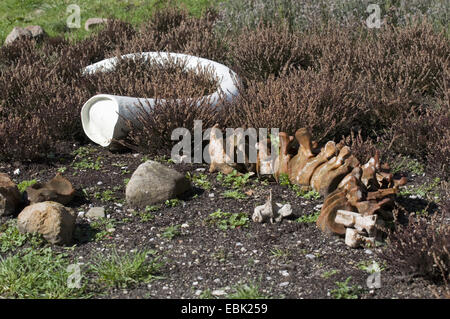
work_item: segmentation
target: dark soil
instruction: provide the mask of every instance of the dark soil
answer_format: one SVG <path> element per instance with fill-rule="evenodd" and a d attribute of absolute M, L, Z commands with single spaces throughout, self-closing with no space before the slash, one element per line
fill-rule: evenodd
<path fill-rule="evenodd" d="M 203 169 L 213 187 L 208 191 L 196 187 L 191 194 L 186 194 L 179 205 L 172 207 L 162 204 L 152 220 L 145 222 L 125 202 L 125 181 L 146 158 L 141 154 L 125 153 L 114 153 L 98 146 L 88 145 L 90 153 L 84 157 L 55 157 L 44 163 L 0 163 L 0 171 L 7 173 L 18 183 L 25 180 L 48 181 L 60 170 L 78 190 L 77 196 L 69 205 L 77 212 L 86 212 L 92 206 L 105 206 L 109 218 L 115 220 L 113 232 L 101 240 L 94 240 L 95 232 L 86 218 L 78 217 L 75 247 L 71 250 L 65 250 L 71 259 L 88 264 L 92 258 L 115 247 L 120 251 L 156 249 L 166 262 L 160 273 L 164 278 L 125 289 L 110 289 L 95 295 L 94 298 L 199 298 L 202 293 L 220 290 L 231 293 L 238 284 L 257 284 L 262 294 L 276 298 L 332 298 L 330 291 L 337 288 L 336 282 L 343 282 L 351 276 L 350 285 L 362 286 L 359 298 L 436 298 L 431 289 L 441 293 L 442 289 L 423 279 L 403 277 L 388 266 L 381 273 L 381 288 L 370 290 L 365 283 L 370 274 L 359 268 L 360 263 L 371 263 L 375 260 L 382 264 L 375 253 L 383 247 L 367 249 L 353 249 L 346 246 L 341 238 L 328 237 L 320 232 L 314 223 L 300 223 L 296 221 L 297 217 L 319 211 L 322 200 L 309 200 L 299 197 L 290 189 L 271 181 L 254 178 L 242 191 L 254 191 L 247 199 L 239 200 L 223 197 L 224 188 L 216 179 L 217 173 L 209 174 L 207 165 L 189 164 L 172 164 L 163 159 L 159 160 L 181 172 L 195 174 Z M 257 224 L 250 220 L 255 206 L 263 204 L 271 188 L 275 202 L 292 204 L 295 216 L 278 224 Z M 223 231 L 206 222 L 210 214 L 218 209 L 231 213 L 246 212 L 250 219 L 247 226 Z M 73 166 L 84 159 L 93 162 L 97 160 L 100 164 L 99 170 L 92 169 L 78 170 Z M 182 225 L 180 234 L 170 240 L 161 236 L 167 226 Z M 114 199 L 96 198 L 95 193 L 112 190 Z M 423 203 L 403 199 L 403 205 L 413 204 L 423 208 Z M 409 184 L 421 183 L 412 177 Z M 18 175 L 13 174 L 16 169 L 21 170 Z"/>

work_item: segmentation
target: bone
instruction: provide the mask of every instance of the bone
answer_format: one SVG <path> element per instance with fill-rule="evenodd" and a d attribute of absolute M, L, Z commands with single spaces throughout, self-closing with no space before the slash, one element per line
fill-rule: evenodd
<path fill-rule="evenodd" d="M 373 215 L 385 205 L 391 203 L 392 199 L 388 198 L 386 198 L 382 200 L 377 202 L 378 201 L 364 201 L 356 203 L 356 207 L 359 213 L 365 216 L 366 215 Z"/>
<path fill-rule="evenodd" d="M 310 185 L 311 178 L 317 167 L 330 159 L 334 155 L 336 151 L 336 147 L 334 141 L 329 141 L 317 156 L 309 159 L 304 166 L 300 171 L 296 172 L 291 171 L 290 174 L 295 179 L 290 182 L 300 185 Z"/>
<path fill-rule="evenodd" d="M 316 191 L 320 190 L 323 181 L 330 172 L 337 169 L 342 166 L 344 161 L 350 154 L 350 149 L 347 147 L 342 147 L 338 155 L 332 158 L 326 162 L 322 164 L 316 169 L 311 178 L 310 184 Z"/>
<path fill-rule="evenodd" d="M 367 162 L 367 163 L 362 166 L 362 173 L 361 180 L 365 186 L 369 189 L 378 189 L 380 186 L 376 177 L 377 165 L 379 166 L 378 160 L 377 160 L 376 156 L 372 158 Z"/>
<path fill-rule="evenodd" d="M 233 167 L 228 164 L 232 160 L 226 155 L 224 147 L 223 138 L 219 136 L 220 130 L 218 130 L 218 123 L 212 129 L 210 135 L 210 141 L 208 150 L 211 162 L 209 171 L 212 172 L 218 171 L 227 174 L 231 173 L 234 169 Z"/>
<path fill-rule="evenodd" d="M 344 225 L 336 223 L 335 220 L 336 214 L 339 209 L 350 210 L 351 208 L 345 196 L 345 191 L 341 190 L 336 190 L 327 197 L 326 197 L 323 205 L 318 219 L 316 223 L 319 228 L 325 233 L 330 234 L 345 235 L 345 229 Z"/>
<path fill-rule="evenodd" d="M 330 171 L 322 177 L 319 184 L 316 189 L 321 195 L 326 196 L 337 188 L 338 185 L 342 178 L 352 170 L 355 166 L 359 165 L 358 160 L 352 155 L 346 159 L 343 165 L 335 169 Z M 340 151 L 344 150 L 344 148 Z"/>
<path fill-rule="evenodd" d="M 345 234 L 345 244 L 350 247 L 353 248 L 357 248 L 363 245 L 367 245 L 368 244 L 372 246 L 372 247 L 375 246 L 375 238 L 371 237 L 365 237 L 359 234 L 358 231 L 352 228 L 347 228 Z"/>
<path fill-rule="evenodd" d="M 26 189 L 27 196 L 30 204 L 34 204 L 39 202 L 50 201 L 54 201 L 64 205 L 70 202 L 75 194 L 75 190 L 69 180 L 68 180 L 58 173 L 53 179 L 48 182 L 44 184 L 37 183 L 31 186 Z"/>
<path fill-rule="evenodd" d="M 289 170 L 289 169 L 288 165 L 291 160 L 291 155 L 288 154 L 288 148 L 290 143 L 292 139 L 285 133 L 280 131 L 279 135 L 279 139 L 280 147 L 278 156 L 275 160 L 274 165 L 274 176 L 277 181 L 279 180 L 279 176 L 282 174 L 288 174 Z"/>
<path fill-rule="evenodd" d="M 255 207 L 254 212 L 252 216 L 252 220 L 259 223 L 268 222 L 274 223 L 275 222 L 281 222 L 282 219 L 292 214 L 292 209 L 290 204 L 287 204 L 273 203 L 271 189 L 265 204 Z"/>
<path fill-rule="evenodd" d="M 270 150 L 270 142 L 267 138 L 257 143 L 257 151 L 258 149 L 257 157 L 256 170 L 258 175 L 270 175 L 274 173 L 273 162 L 273 160 L 269 150 Z"/>
<path fill-rule="evenodd" d="M 298 152 L 290 161 L 288 166 L 289 172 L 289 179 L 294 182 L 296 177 L 295 174 L 300 171 L 301 171 L 306 164 L 308 160 L 314 156 L 312 149 L 312 141 L 311 143 L 312 138 L 310 132 L 306 128 L 302 128 L 297 130 L 295 134 L 295 138 L 299 143 L 299 147 Z"/>
<path fill-rule="evenodd" d="M 252 220 L 255 222 L 260 223 L 271 221 L 269 222 L 273 223 L 274 213 L 273 215 L 273 210 L 272 193 L 270 189 L 270 193 L 267 199 L 265 204 L 255 207 L 254 212 L 252 216 Z"/>

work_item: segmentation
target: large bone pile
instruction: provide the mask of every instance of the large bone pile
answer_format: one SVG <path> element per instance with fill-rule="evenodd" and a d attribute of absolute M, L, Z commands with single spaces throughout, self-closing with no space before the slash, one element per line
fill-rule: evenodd
<path fill-rule="evenodd" d="M 278 148 L 278 155 L 271 157 L 268 139 L 257 143 L 257 156 L 256 165 L 244 164 L 245 169 L 254 171 L 259 175 L 273 174 L 277 182 L 282 174 L 288 177 L 291 183 L 298 185 L 305 189 L 313 189 L 325 197 L 317 225 L 326 234 L 345 235 L 345 243 L 352 248 L 369 243 L 373 245 L 376 240 L 381 240 L 382 233 L 380 230 L 386 221 L 394 219 L 392 213 L 389 209 L 398 188 L 406 183 L 406 179 L 394 180 L 387 165 L 380 165 L 378 152 L 365 164 L 361 165 L 357 158 L 351 154 L 350 148 L 342 143 L 328 142 L 320 150 L 307 129 L 301 128 L 294 134 L 299 146 L 295 155 L 289 152 L 294 142 L 294 138 L 283 132 L 279 133 Z M 210 136 L 210 147 L 209 151 L 211 163 L 210 172 L 219 171 L 227 174 L 237 168 L 239 164 L 233 164 L 226 154 L 223 140 L 217 137 L 213 130 Z M 238 142 L 245 137 L 241 134 L 233 137 L 233 141 L 228 141 L 229 145 L 239 150 L 244 144 Z"/>

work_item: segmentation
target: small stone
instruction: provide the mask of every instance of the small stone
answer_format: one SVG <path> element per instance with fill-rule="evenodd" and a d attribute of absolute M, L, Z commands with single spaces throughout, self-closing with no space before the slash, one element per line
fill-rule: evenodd
<path fill-rule="evenodd" d="M 203 172 L 207 169 L 203 168 L 197 168 L 196 171 L 201 172 Z"/>
<path fill-rule="evenodd" d="M 78 211 L 78 216 L 79 218 L 83 218 L 85 216 L 85 212 L 84 211 L 80 211 L 79 213 Z"/>
<path fill-rule="evenodd" d="M 364 249 L 366 250 L 364 252 L 369 255 L 373 254 L 372 250 L 368 249 Z"/>
<path fill-rule="evenodd" d="M 19 168 L 15 170 L 14 170 L 13 174 L 15 175 L 19 175 L 20 173 L 20 169 Z"/>
<path fill-rule="evenodd" d="M 103 183 L 104 182 L 101 181 L 97 182 L 97 185 L 102 185 Z"/>
<path fill-rule="evenodd" d="M 200 296 L 203 291 L 201 290 L 196 290 L 195 293 L 196 296 Z"/>
<path fill-rule="evenodd" d="M 309 254 L 305 255 L 305 257 L 311 260 L 315 259 L 316 257 L 316 256 L 312 254 Z"/>
<path fill-rule="evenodd" d="M 214 196 L 214 193 L 210 193 L 208 196 L 211 198 L 214 198 L 215 194 Z"/>
<path fill-rule="evenodd" d="M 104 207 L 93 207 L 89 209 L 89 210 L 85 215 L 87 218 L 92 219 L 96 219 L 105 218 L 106 216 Z"/>
<path fill-rule="evenodd" d="M 223 296 L 228 294 L 224 291 L 226 290 L 220 289 L 216 290 L 213 290 L 211 293 L 212 295 L 217 296 Z"/>
<path fill-rule="evenodd" d="M 289 272 L 285 270 L 281 270 L 280 273 L 282 276 L 287 277 L 289 276 Z"/>
<path fill-rule="evenodd" d="M 283 282 L 278 285 L 281 287 L 285 287 L 289 285 L 289 282 Z"/>

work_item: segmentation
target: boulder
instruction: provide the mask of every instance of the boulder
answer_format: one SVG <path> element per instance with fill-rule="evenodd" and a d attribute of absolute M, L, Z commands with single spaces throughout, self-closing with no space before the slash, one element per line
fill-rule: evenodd
<path fill-rule="evenodd" d="M 19 231 L 23 233 L 37 233 L 42 234 L 47 241 L 53 244 L 59 245 L 70 244 L 72 241 L 73 232 L 75 228 L 76 214 L 73 210 L 55 202 L 48 201 L 27 206 L 19 215 L 17 224 Z"/>
<path fill-rule="evenodd" d="M 42 27 L 37 25 L 33 25 L 35 26 L 28 26 L 24 28 L 20 27 L 14 27 L 10 34 L 6 37 L 5 44 L 6 45 L 10 44 L 19 39 L 22 38 L 34 39 L 38 41 L 42 40 L 46 35 L 46 33 Z"/>
<path fill-rule="evenodd" d="M 19 207 L 21 203 L 21 195 L 15 183 L 10 179 L 8 175 L 4 173 L 0 173 L 0 216 L 5 215 L 9 215 L 14 214 Z"/>
<path fill-rule="evenodd" d="M 31 34 L 32 38 L 38 41 L 39 41 L 43 40 L 46 36 L 47 35 L 45 31 L 41 26 L 37 25 L 32 25 L 34 26 L 29 26 L 25 27 L 25 30 L 27 30 L 31 32 Z"/>
<path fill-rule="evenodd" d="M 25 28 L 18 27 L 14 27 L 14 28 L 8 35 L 5 40 L 5 45 L 8 45 L 21 38 L 26 38 L 30 39 L 32 38 L 32 34 L 30 30 L 26 30 Z"/>
<path fill-rule="evenodd" d="M 191 190 L 192 187 L 190 182 L 186 179 L 184 175 L 155 161 L 147 161 L 139 166 L 133 174 L 126 188 L 126 200 L 129 205 L 142 208 L 148 205 L 152 205 L 175 197 L 187 191 Z"/>

